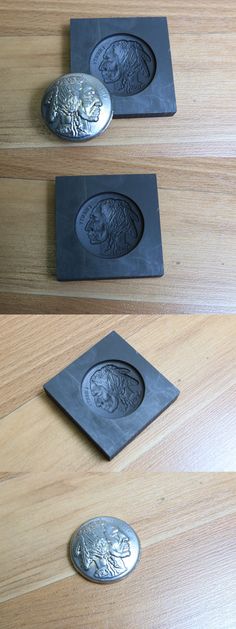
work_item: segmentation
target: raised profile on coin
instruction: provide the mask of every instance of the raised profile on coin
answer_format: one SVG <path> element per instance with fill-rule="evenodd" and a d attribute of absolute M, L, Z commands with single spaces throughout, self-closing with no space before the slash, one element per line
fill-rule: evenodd
<path fill-rule="evenodd" d="M 154 67 L 153 56 L 151 52 L 147 51 L 147 45 L 144 49 L 144 43 L 135 38 L 129 39 L 122 38 L 114 41 L 106 48 L 99 66 L 103 81 L 107 84 L 110 91 L 115 94 L 119 95 L 130 95 L 135 94 L 145 89 L 152 79 L 154 72 Z"/>
<path fill-rule="evenodd" d="M 108 517 L 99 517 L 88 521 L 81 526 L 75 533 L 72 538 L 70 547 L 71 553 L 71 558 L 76 569 L 87 578 L 94 581 L 101 582 L 107 582 L 121 579 L 129 573 L 135 566 L 139 558 L 140 548 L 139 541 L 133 529 L 126 523 L 116 518 Z"/>
<path fill-rule="evenodd" d="M 88 139 L 102 132 L 109 122 L 112 115 L 109 96 L 106 89 L 98 79 L 84 74 L 72 74 L 63 76 L 48 88 L 42 102 L 42 113 L 46 123 L 52 131 L 61 137 L 74 140 L 81 139 Z M 104 89 L 106 93 L 107 109 L 105 119 L 106 123 L 104 126 L 104 119 L 100 122 L 102 109 L 104 106 Z"/>
<path fill-rule="evenodd" d="M 142 401 L 144 393 L 144 386 L 141 377 L 135 369 L 127 364 L 117 361 L 97 365 L 90 370 L 86 375 L 82 384 L 82 390 L 84 399 L 89 406 L 95 407 L 100 414 L 108 416 L 123 417 L 130 414 L 135 411 Z"/>
<path fill-rule="evenodd" d="M 91 523 L 81 534 L 78 546 L 76 552 L 81 558 L 81 563 L 86 571 L 94 563 L 94 577 L 109 577 L 122 575 L 126 571 L 125 558 L 130 556 L 130 552 L 129 538 L 122 533 L 120 529 L 101 521 L 102 522 Z"/>

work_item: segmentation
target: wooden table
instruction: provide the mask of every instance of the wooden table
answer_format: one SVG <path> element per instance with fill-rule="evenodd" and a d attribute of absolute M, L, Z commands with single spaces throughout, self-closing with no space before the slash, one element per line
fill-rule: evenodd
<path fill-rule="evenodd" d="M 0 384 L 1 413 L 0 432 L 1 470 L 17 473 L 70 470 L 77 474 L 86 473 L 133 471 L 137 474 L 139 470 L 160 472 L 183 471 L 236 471 L 235 385 L 236 367 L 235 316 L 134 316 L 126 315 L 87 316 L 1 316 L 0 318 L 1 332 L 0 343 L 3 350 L 3 362 Z M 114 329 L 181 390 L 177 401 L 173 404 L 115 458 L 109 463 L 92 443 L 42 391 L 42 384 L 87 350 L 95 343 Z"/>
<path fill-rule="evenodd" d="M 94 627 L 101 629 L 235 629 L 236 619 L 235 590 L 235 576 L 236 474 L 159 474 L 143 472 L 118 474 L 114 473 L 83 475 L 83 468 L 76 474 L 67 469 L 63 472 L 52 467 L 50 471 L 27 474 L 9 472 L 1 475 L 0 494 L 2 517 L 0 526 L 1 584 L 0 629 L 90 629 Z M 87 581 L 74 571 L 67 554 L 68 541 L 75 528 L 87 519 L 103 514 L 113 514 L 133 525 L 141 540 L 142 554 L 140 564 L 128 578 L 115 584 L 99 585 Z"/>
<path fill-rule="evenodd" d="M 0 453 L 0 629 L 196 629 L 236 629 L 235 587 L 236 465 L 235 395 L 236 353 L 235 319 L 236 305 L 235 271 L 236 149 L 236 10 L 235 1 L 209 0 L 203 4 L 185 0 L 104 2 L 68 0 L 7 0 L 0 0 L 0 71 L 2 104 L 0 122 Z M 46 131 L 40 116 L 40 101 L 46 86 L 59 75 L 69 71 L 69 18 L 99 16 L 168 15 L 178 110 L 174 118 L 114 120 L 105 134 L 82 146 L 66 144 Z M 90 282 L 57 282 L 55 276 L 55 201 L 54 180 L 56 175 L 143 173 L 156 173 L 158 178 L 165 270 L 164 278 Z M 44 382 L 114 329 L 181 390 L 178 400 L 109 463 L 95 447 L 41 389 Z M 130 577 L 113 585 L 97 586 L 76 574 L 68 558 L 68 543 L 73 530 L 89 517 L 108 514 L 127 520 L 136 530 L 142 543 L 142 561 Z"/>
<path fill-rule="evenodd" d="M 236 44 L 235 39 L 236 9 L 234 0 L 229 0 L 223 8 L 220 0 L 210 0 L 201 4 L 180 0 L 160 2 L 149 0 L 144 6 L 142 0 L 99 3 L 91 0 L 78 4 L 77 0 L 45 0 L 39 3 L 32 0 L 17 3 L 0 1 L 0 62 L 2 105 L 0 124 L 0 168 L 1 230 L 0 312 L 57 313 L 188 313 L 231 313 L 236 311 L 235 268 L 235 201 L 236 109 Z M 152 15 L 168 15 L 178 108 L 178 114 L 172 118 L 114 120 L 105 134 L 83 146 L 72 146 L 51 135 L 43 125 L 40 116 L 40 100 L 46 86 L 59 75 L 69 71 L 69 17 Z M 60 283 L 55 279 L 54 182 L 55 175 L 134 173 L 154 172 L 158 175 L 165 267 L 164 278 L 113 281 Z"/>

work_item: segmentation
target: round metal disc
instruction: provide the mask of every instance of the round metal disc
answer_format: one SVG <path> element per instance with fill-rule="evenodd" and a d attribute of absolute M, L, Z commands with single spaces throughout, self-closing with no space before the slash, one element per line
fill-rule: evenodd
<path fill-rule="evenodd" d="M 104 132 L 111 121 L 112 117 L 112 110 L 111 99 L 108 91 L 101 81 L 91 75 L 75 73 L 62 76 L 48 87 L 43 97 L 41 106 L 42 116 L 46 124 L 50 130 L 61 138 L 73 141 L 86 141 Z"/>
<path fill-rule="evenodd" d="M 107 517 L 104 516 L 91 519 L 82 524 L 73 534 L 70 543 L 70 554 L 72 562 L 76 570 L 83 576 L 91 581 L 99 583 L 108 583 L 120 580 L 127 576 L 135 567 L 140 557 L 140 542 L 138 537 L 133 528 L 127 523 L 122 520 L 112 517 Z"/>

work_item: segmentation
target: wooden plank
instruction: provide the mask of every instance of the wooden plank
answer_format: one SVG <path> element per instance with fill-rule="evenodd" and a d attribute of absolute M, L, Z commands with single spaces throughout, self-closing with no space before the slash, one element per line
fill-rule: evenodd
<path fill-rule="evenodd" d="M 170 471 L 231 471 L 235 470 L 235 387 L 236 355 L 235 316 L 181 317 L 171 316 L 157 318 L 146 316 L 142 318 L 124 317 L 116 327 L 114 317 L 110 329 L 116 329 L 150 362 L 180 388 L 181 393 L 177 401 L 170 407 L 140 435 L 109 463 L 90 441 L 44 393 L 25 404 L 0 421 L 1 468 L 3 472 L 56 471 L 69 469 L 79 473 L 133 470 Z M 39 390 L 45 380 L 46 375 L 50 376 L 69 362 L 69 358 L 79 354 L 89 348 L 97 338 L 101 338 L 104 323 L 93 325 L 93 318 L 84 317 L 86 323 L 79 328 L 81 333 L 74 349 L 75 327 L 67 342 L 53 336 L 49 340 L 51 325 L 49 323 L 48 340 L 42 338 L 45 327 L 44 320 L 37 344 L 36 368 L 31 357 L 33 335 L 29 335 L 30 339 L 22 357 L 18 359 L 19 371 L 14 381 L 14 370 L 10 368 L 7 382 L 10 404 L 14 403 L 15 385 L 20 390 L 22 378 L 29 377 L 29 384 L 24 385 L 22 395 L 30 397 L 34 391 Z M 31 367 L 35 381 L 33 385 L 29 374 Z M 23 362 L 25 373 L 21 375 L 20 367 Z M 41 369 L 37 375 L 37 359 Z M 40 349 L 40 336 L 43 341 Z"/>
<path fill-rule="evenodd" d="M 234 0 L 227 0 L 224 6 L 224 11 L 222 15 L 222 3 L 218 0 L 202 1 L 196 5 L 195 0 L 160 0 L 157 7 L 155 0 L 147 0 L 144 7 L 142 0 L 132 0 L 127 4 L 126 0 L 120 0 L 119 5 L 101 0 L 99 4 L 94 0 L 82 0 L 78 6 L 77 0 L 67 0 L 65 4 L 64 0 L 51 0 L 39 3 L 35 0 L 25 0 L 15 4 L 14 0 L 8 0 L 7 9 L 5 2 L 1 0 L 0 4 L 1 26 L 0 35 L 20 35 L 29 34 L 46 35 L 57 34 L 58 30 L 68 27 L 70 17 L 102 17 L 121 16 L 126 17 L 136 15 L 142 16 L 167 15 L 171 29 L 175 33 L 215 33 L 226 33 L 232 31 L 235 27 L 236 13 Z"/>
<path fill-rule="evenodd" d="M 39 295 L 25 295 L 17 293 L 1 293 L 0 301 L 2 314 L 62 314 L 114 314 L 120 313 L 137 315 L 140 314 L 169 314 L 183 312 L 183 305 L 175 303 L 174 308 L 164 303 L 154 304 L 150 302 L 141 302 L 124 300 L 96 299 L 61 297 Z M 201 313 L 208 313 L 210 309 L 206 306 L 201 306 Z M 188 306 L 188 313 L 197 311 L 195 307 Z M 220 310 L 228 312 L 228 307 L 226 306 Z"/>
<path fill-rule="evenodd" d="M 235 40 L 236 10 L 234 0 L 228 0 L 223 15 L 220 0 L 210 0 L 197 5 L 191 0 L 168 0 L 158 4 L 158 14 L 168 15 L 178 106 L 178 114 L 169 119 L 115 120 L 105 134 L 86 145 L 75 146 L 58 140 L 42 124 L 40 113 L 40 99 L 47 84 L 57 76 L 69 70 L 69 18 L 78 16 L 82 17 L 120 15 L 157 15 L 155 0 L 148 0 L 144 7 L 140 0 L 132 0 L 128 5 L 122 0 L 118 7 L 93 0 L 82 1 L 78 9 L 77 0 L 40 2 L 26 0 L 17 4 L 12 0 L 7 3 L 0 1 L 0 73 L 2 89 L 2 108 L 0 126 L 0 176 L 9 178 L 1 190 L 3 226 L 1 245 L 1 283 L 0 312 L 49 313 L 119 312 L 192 313 L 227 313 L 236 311 L 235 284 L 233 274 L 235 265 L 234 240 L 235 166 L 235 131 L 236 69 Z M 56 174 L 102 174 L 108 172 L 158 172 L 159 176 L 166 276 L 161 280 L 74 284 L 59 286 L 54 277 L 55 263 L 54 240 L 54 206 L 52 182 Z M 32 179 L 32 185 L 28 187 L 21 180 Z M 11 178 L 17 179 L 12 191 Z M 41 189 L 34 182 L 42 179 Z"/>
<path fill-rule="evenodd" d="M 98 146 L 109 147 L 118 152 L 120 144 L 131 147 L 139 144 L 146 146 L 154 146 L 159 156 L 212 156 L 233 157 L 236 153 L 236 142 L 235 127 L 236 117 L 234 104 L 236 99 L 236 70 L 235 39 L 233 30 L 226 33 L 214 32 L 195 33 L 191 31 L 178 34 L 173 32 L 171 38 L 178 109 L 178 114 L 172 118 L 158 118 L 148 119 L 114 120 L 106 133 L 90 142 L 91 156 Z M 17 147 L 26 148 L 63 147 L 66 152 L 69 145 L 51 134 L 43 124 L 40 112 L 40 101 L 46 86 L 59 75 L 69 71 L 69 36 L 68 15 L 67 22 L 53 35 L 41 36 L 32 34 L 18 36 L 2 37 L 0 41 L 1 49 L 1 61 L 0 72 L 3 105 L 0 124 L 0 146 L 4 148 Z M 83 156 L 84 147 L 74 145 L 74 153 L 79 152 Z M 48 22 L 43 14 L 44 24 Z M 54 13 L 50 14 L 54 21 Z"/>
<path fill-rule="evenodd" d="M 222 193 L 230 192 L 235 195 L 236 189 L 235 159 L 196 158 L 169 159 L 159 157 L 155 146 L 148 146 L 136 145 L 131 148 L 122 144 L 115 155 L 112 148 L 106 147 L 97 147 L 96 152 L 91 150 L 90 146 L 83 146 L 83 161 L 79 153 L 75 152 L 73 147 L 68 147 L 66 151 L 62 148 L 28 149 L 0 149 L 0 177 L 52 181 L 56 176 L 122 174 L 157 173 L 159 188 L 170 189 Z M 142 165 L 139 159 L 142 152 Z"/>
<path fill-rule="evenodd" d="M 2 601 L 0 627 L 6 629 L 35 629 L 50 627 L 90 629 L 95 623 L 98 628 L 154 629 L 158 626 L 164 629 L 195 629 L 201 627 L 219 627 L 223 629 L 234 629 L 236 618 L 234 590 L 236 505 L 235 501 L 236 475 L 195 474 L 164 475 L 145 474 L 141 477 L 129 474 L 115 475 L 107 474 L 105 483 L 102 475 L 80 476 L 79 482 L 72 472 L 58 473 L 54 471 L 47 474 L 32 474 L 9 479 L 1 483 L 2 522 L 1 527 L 1 597 Z M 140 537 L 142 545 L 141 563 L 130 577 L 112 587 L 108 584 L 100 587 L 85 580 L 74 572 L 67 555 L 67 543 L 74 529 L 84 520 L 102 513 L 113 513 L 133 524 Z"/>
<path fill-rule="evenodd" d="M 0 379 L 0 416 L 10 412 L 31 398 L 42 392 L 42 384 L 64 367 L 86 351 L 114 328 L 131 343 L 134 333 L 142 334 L 142 329 L 144 324 L 143 317 L 113 316 L 47 316 L 2 316 L 0 318 L 0 340 L 2 364 Z M 158 317 L 149 317 L 146 323 L 148 327 L 152 325 L 154 330 Z"/>
<path fill-rule="evenodd" d="M 85 299 L 108 300 L 122 302 L 128 301 L 153 304 L 156 312 L 205 312 L 236 312 L 235 259 L 235 195 L 229 188 L 227 176 L 224 192 L 208 192 L 204 190 L 187 188 L 187 170 L 179 188 L 171 187 L 171 174 L 167 178 L 167 188 L 163 186 L 163 176 L 160 187 L 160 202 L 165 268 L 165 276 L 161 278 L 148 278 L 129 280 L 78 282 L 58 282 L 55 277 L 55 214 L 54 183 L 50 181 L 11 179 L 7 178 L 0 180 L 0 192 L 2 205 L 4 209 L 1 226 L 0 275 L 0 291 L 4 294 L 13 293 L 12 311 L 10 294 L 3 311 L 16 312 L 14 294 Z M 221 183 L 219 187 L 223 186 L 223 171 L 221 171 Z M 57 312 L 60 307 L 59 299 L 55 306 Z M 100 310 L 107 311 L 104 302 Z M 203 176 L 203 189 L 206 182 Z"/>

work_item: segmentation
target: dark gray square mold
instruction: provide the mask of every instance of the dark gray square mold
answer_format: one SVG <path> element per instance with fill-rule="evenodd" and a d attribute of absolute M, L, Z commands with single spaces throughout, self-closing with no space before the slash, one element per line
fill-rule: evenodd
<path fill-rule="evenodd" d="M 169 116 L 176 114 L 176 103 L 168 29 L 166 17 L 133 17 L 131 18 L 109 18 L 71 19 L 71 72 L 82 72 L 92 74 L 101 80 L 110 92 L 112 99 L 114 117 Z"/>
<path fill-rule="evenodd" d="M 44 389 L 47 393 L 92 440 L 102 451 L 109 460 L 117 454 L 173 402 L 179 396 L 179 390 L 138 353 L 121 337 L 115 332 L 111 332 L 88 351 L 44 385 Z"/>
<path fill-rule="evenodd" d="M 164 272 L 156 175 L 117 175 L 56 177 L 56 261 L 57 279 L 62 280 L 85 280 L 161 276 Z"/>

